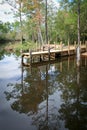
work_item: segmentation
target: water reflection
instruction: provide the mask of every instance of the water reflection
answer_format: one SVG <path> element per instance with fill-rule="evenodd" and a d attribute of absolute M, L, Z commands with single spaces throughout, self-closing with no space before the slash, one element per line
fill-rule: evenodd
<path fill-rule="evenodd" d="M 61 97 L 63 101 L 59 110 L 60 116 L 59 114 L 60 119 L 65 121 L 65 127 L 69 129 L 70 130 L 82 130 L 82 129 L 86 130 L 87 128 L 87 110 L 86 112 L 87 106 L 87 85 L 83 83 L 85 82 L 83 81 L 86 81 L 87 75 L 86 73 L 83 73 L 84 68 L 83 70 L 82 65 L 81 67 L 77 67 L 75 73 L 72 78 L 73 79 L 69 81 L 72 81 L 73 80 L 72 84 L 66 84 L 69 86 L 67 87 L 65 83 L 62 84 L 65 85 L 61 87 L 61 91 L 62 91 Z M 65 80 L 61 79 L 65 82 L 66 80 L 67 82 L 67 76 Z"/>
<path fill-rule="evenodd" d="M 16 83 L 10 91 L 5 91 L 6 96 L 7 100 L 11 100 L 11 108 L 15 111 L 21 113 L 19 114 L 24 113 L 31 118 L 32 122 L 31 125 L 35 125 L 37 130 L 67 130 L 65 129 L 72 130 L 82 130 L 82 129 L 86 130 L 87 128 L 87 80 L 86 82 L 87 76 L 87 71 L 86 73 L 87 66 L 84 67 L 82 66 L 78 68 L 76 66 L 75 58 L 73 57 L 69 57 L 68 59 L 64 58 L 60 60 L 61 61 L 54 64 L 48 64 L 40 66 L 36 66 L 32 68 L 22 67 L 21 70 L 21 83 Z"/>

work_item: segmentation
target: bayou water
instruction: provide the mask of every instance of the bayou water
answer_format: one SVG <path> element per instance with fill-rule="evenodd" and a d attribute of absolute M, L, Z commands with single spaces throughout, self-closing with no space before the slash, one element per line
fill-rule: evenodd
<path fill-rule="evenodd" d="M 65 57 L 50 63 L 50 62 L 42 64 L 43 63 L 40 64 L 28 67 L 23 67 L 21 63 L 21 57 L 11 53 L 12 54 L 8 54 L 0 55 L 0 130 L 87 130 L 87 58 L 81 58 L 81 63 L 80 67 L 76 67 L 76 57 L 74 56 L 69 57 Z"/>

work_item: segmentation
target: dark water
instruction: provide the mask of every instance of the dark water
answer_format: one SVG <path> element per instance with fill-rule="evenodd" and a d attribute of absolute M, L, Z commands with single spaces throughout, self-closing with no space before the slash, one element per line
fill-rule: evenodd
<path fill-rule="evenodd" d="M 60 60 L 53 63 L 47 63 L 43 65 L 36 65 L 32 67 L 22 67 L 21 64 L 21 58 L 16 56 L 17 55 L 10 54 L 12 55 L 4 55 L 2 59 L 1 57 L 0 64 L 0 130 L 87 130 L 87 58 L 82 58 L 81 60 L 81 64 L 80 68 L 77 68 L 76 65 L 75 57 L 65 58 L 60 59 Z"/>

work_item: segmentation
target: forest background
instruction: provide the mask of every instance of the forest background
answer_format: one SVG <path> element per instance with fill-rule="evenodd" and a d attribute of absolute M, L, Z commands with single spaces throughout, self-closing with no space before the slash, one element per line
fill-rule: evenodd
<path fill-rule="evenodd" d="M 87 8 L 86 10 L 87 4 L 87 0 L 62 0 L 58 0 L 58 5 L 60 6 L 57 6 L 53 0 L 9 0 L 2 0 L 2 1 L 0 4 L 2 5 L 5 3 L 9 4 L 11 7 L 12 12 L 13 10 L 14 17 L 20 19 L 13 22 L 9 21 L 10 22 L 2 22 L 4 21 L 0 20 L 0 43 L 2 42 L 4 43 L 8 41 L 12 42 L 17 41 L 18 43 L 22 43 L 29 47 L 29 45 L 34 48 L 37 42 L 38 47 L 48 43 L 52 44 L 54 43 L 59 44 L 62 40 L 63 44 L 67 45 L 69 41 L 70 44 L 74 44 L 75 40 L 77 43 L 78 39 L 78 1 L 79 1 L 80 11 L 80 39 L 83 43 L 84 42 L 87 40 Z M 7 16 L 10 12 L 9 11 L 7 15 L 6 12 L 5 13 Z"/>

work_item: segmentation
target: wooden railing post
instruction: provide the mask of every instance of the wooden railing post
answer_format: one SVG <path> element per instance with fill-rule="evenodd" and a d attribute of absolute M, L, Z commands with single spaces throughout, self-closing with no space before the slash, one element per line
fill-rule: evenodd
<path fill-rule="evenodd" d="M 74 43 L 75 53 L 76 55 L 76 41 L 74 41 Z"/>
<path fill-rule="evenodd" d="M 68 39 L 68 55 L 70 55 L 70 44 Z"/>
<path fill-rule="evenodd" d="M 50 42 L 48 40 L 48 47 L 50 47 Z"/>
<path fill-rule="evenodd" d="M 32 51 L 30 49 L 29 53 L 30 57 L 30 63 L 32 63 Z"/>
<path fill-rule="evenodd" d="M 23 58 L 24 56 L 22 54 L 22 58 L 21 62 L 23 65 Z"/>
<path fill-rule="evenodd" d="M 87 41 L 85 41 L 86 51 L 87 53 Z"/>
<path fill-rule="evenodd" d="M 76 41 L 74 41 L 74 46 L 76 51 Z"/>
<path fill-rule="evenodd" d="M 50 47 L 48 47 L 48 58 L 50 61 Z"/>
<path fill-rule="evenodd" d="M 62 47 L 62 42 L 61 40 L 60 45 L 61 55 L 62 57 L 63 46 Z"/>
<path fill-rule="evenodd" d="M 82 49 L 81 40 L 80 42 L 80 54 L 81 52 L 81 47 Z"/>
<path fill-rule="evenodd" d="M 80 48 L 81 46 L 81 40 L 80 42 Z"/>
<path fill-rule="evenodd" d="M 42 51 L 44 51 L 44 45 L 42 48 Z"/>
<path fill-rule="evenodd" d="M 22 49 L 20 50 L 21 56 L 22 58 L 21 63 L 23 63 L 23 53 Z"/>
<path fill-rule="evenodd" d="M 62 52 L 63 49 L 62 40 L 60 43 L 60 49 Z"/>

